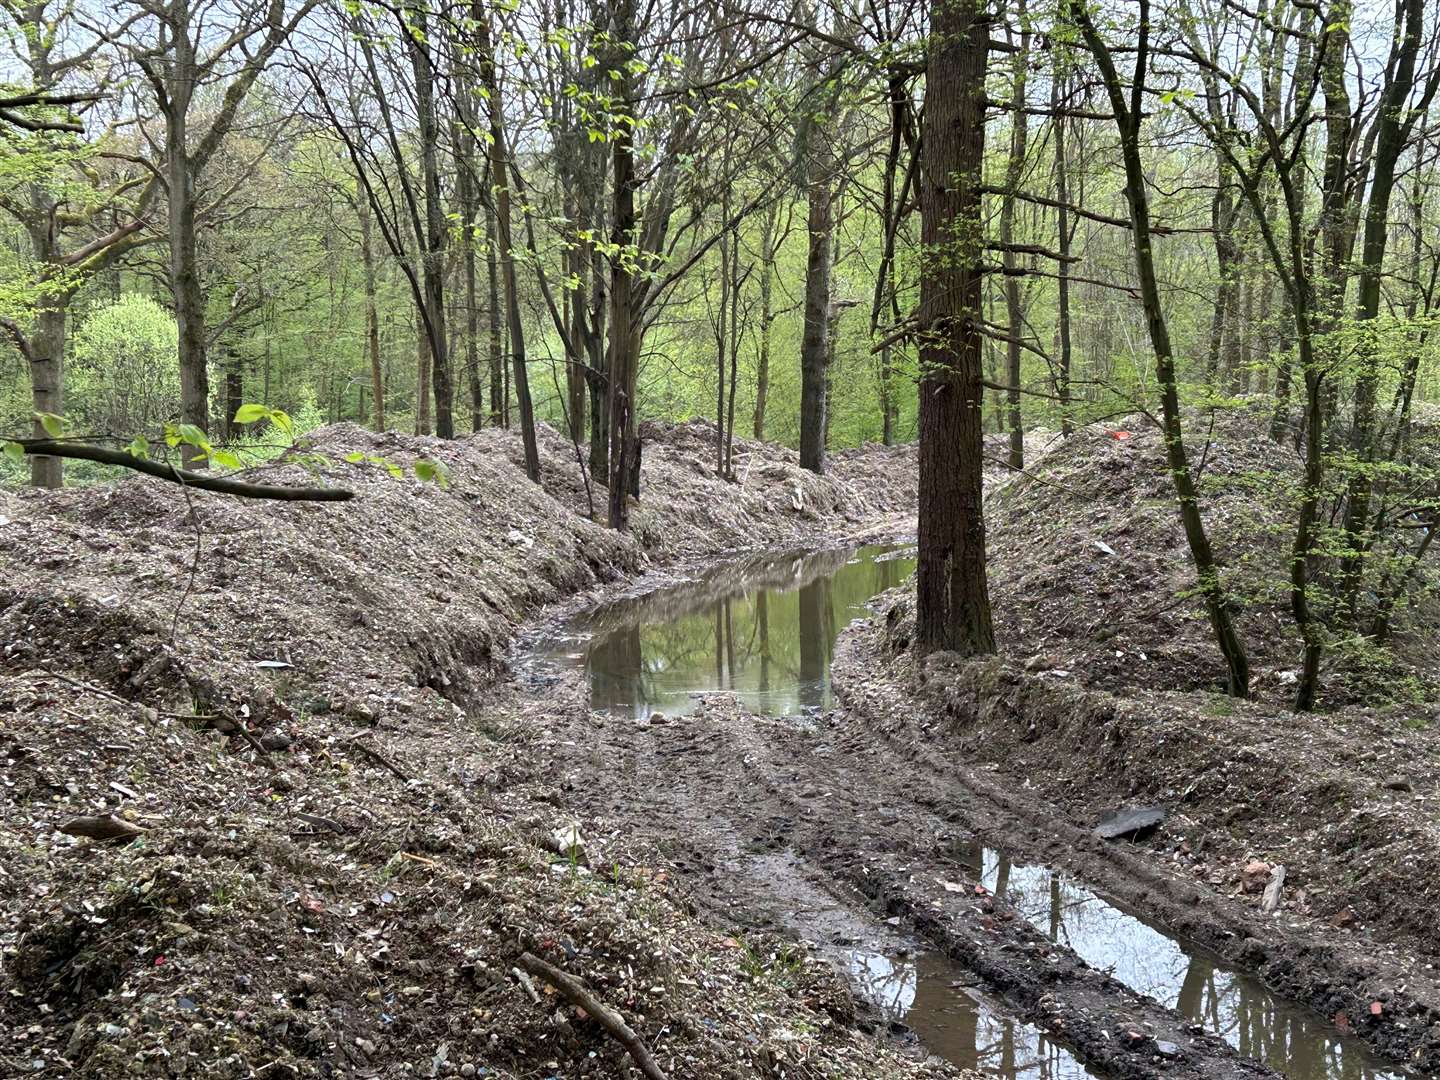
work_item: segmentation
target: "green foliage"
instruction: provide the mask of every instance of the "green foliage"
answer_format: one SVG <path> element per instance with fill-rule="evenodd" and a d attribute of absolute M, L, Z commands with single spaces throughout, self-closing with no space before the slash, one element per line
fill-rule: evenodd
<path fill-rule="evenodd" d="M 73 339 L 67 380 L 67 414 L 78 427 L 89 433 L 110 436 L 127 436 L 156 429 L 179 414 L 178 332 L 174 317 L 149 297 L 128 293 L 115 302 L 97 309 L 84 320 Z"/>

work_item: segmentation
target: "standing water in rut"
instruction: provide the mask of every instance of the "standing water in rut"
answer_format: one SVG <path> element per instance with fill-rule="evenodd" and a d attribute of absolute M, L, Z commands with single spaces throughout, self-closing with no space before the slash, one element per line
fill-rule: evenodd
<path fill-rule="evenodd" d="M 751 710 L 780 716 L 833 705 L 829 668 L 836 636 L 850 621 L 864 615 L 870 598 L 903 582 L 915 567 L 908 551 L 892 544 L 809 553 L 769 554 L 716 568 L 695 581 L 603 606 L 568 625 L 562 637 L 546 650 L 546 660 L 562 666 L 583 665 L 589 676 L 593 709 L 643 717 L 654 711 L 683 714 L 694 708 L 697 696 L 716 691 L 732 692 Z"/>

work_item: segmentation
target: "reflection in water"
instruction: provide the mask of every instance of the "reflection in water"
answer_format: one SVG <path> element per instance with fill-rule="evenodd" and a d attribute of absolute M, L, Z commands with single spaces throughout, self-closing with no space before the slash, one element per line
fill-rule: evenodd
<path fill-rule="evenodd" d="M 927 1050 L 957 1065 L 1007 1080 L 1084 1080 L 1095 1076 L 1067 1051 L 1043 1033 L 992 1008 L 978 995 L 957 984 L 963 970 L 930 953 L 914 959 L 892 959 L 876 953 L 852 952 L 846 958 L 847 973 L 859 992 L 889 1019 L 902 1021 L 916 1033 Z"/>
<path fill-rule="evenodd" d="M 985 849 L 971 853 L 971 869 L 977 880 L 997 894 L 1003 894 L 1035 927 L 1136 991 L 1173 1008 L 1224 1038 L 1244 1056 L 1257 1059 L 1294 1080 L 1398 1080 L 1407 1073 L 1379 1061 L 1356 1039 L 1343 1037 L 1323 1019 L 1274 995 L 1257 980 L 1225 967 L 1217 958 L 1104 901 L 1090 891 L 1047 867 L 1012 864 L 1001 852 Z"/>
<path fill-rule="evenodd" d="M 547 650 L 550 663 L 583 663 L 590 675 L 592 708 L 625 715 L 646 716 L 651 712 L 686 713 L 694 707 L 696 694 L 719 690 L 735 692 L 748 708 L 778 716 L 832 705 L 830 666 L 837 632 L 865 611 L 865 603 L 880 592 L 900 584 L 913 569 L 914 559 L 888 545 L 801 555 L 766 556 L 722 567 L 695 582 L 603 607 L 572 624 L 565 638 Z"/>

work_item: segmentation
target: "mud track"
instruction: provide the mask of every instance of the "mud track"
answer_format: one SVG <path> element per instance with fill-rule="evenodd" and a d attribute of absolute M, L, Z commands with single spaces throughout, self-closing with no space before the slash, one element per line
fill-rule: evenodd
<path fill-rule="evenodd" d="M 534 765 L 562 788 L 594 844 L 593 861 L 629 856 L 658 857 L 686 879 L 695 902 L 728 924 L 794 933 L 833 957 L 860 941 L 943 951 L 971 971 L 1021 1019 L 1051 1032 L 1101 1074 L 1126 1080 L 1175 1077 L 1217 1080 L 1280 1075 L 1240 1056 L 1218 1036 L 1199 1034 L 1184 1016 L 1132 991 L 1041 934 L 1006 902 L 978 888 L 966 856 L 976 838 L 1013 816 L 1003 800 L 880 739 L 843 708 L 811 723 L 749 715 L 722 696 L 707 700 L 696 715 L 643 723 L 588 712 L 583 683 L 570 679 L 537 695 L 531 705 L 549 713 Z"/>

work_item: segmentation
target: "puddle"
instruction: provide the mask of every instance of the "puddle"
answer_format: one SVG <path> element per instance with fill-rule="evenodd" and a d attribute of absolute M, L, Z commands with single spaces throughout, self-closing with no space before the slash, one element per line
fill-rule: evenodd
<path fill-rule="evenodd" d="M 1006 1080 L 1088 1080 L 1102 1075 L 1088 1070 L 1067 1050 L 1033 1026 L 1016 1021 L 968 986 L 965 970 L 934 954 L 895 958 L 876 953 L 856 951 L 844 956 L 846 972 L 857 992 L 890 1019 L 911 1028 L 929 1052 L 963 1068 Z"/>
<path fill-rule="evenodd" d="M 1225 1039 L 1244 1056 L 1256 1059 L 1293 1080 L 1409 1080 L 1413 1075 L 1379 1060 L 1357 1039 L 1340 1035 L 1328 1021 L 1275 995 L 1259 981 L 1228 967 L 1217 957 L 1104 900 L 1067 877 L 1046 867 L 1015 864 L 998 851 L 984 849 L 970 856 L 972 874 L 991 891 L 1006 897 L 1026 919 L 1054 942 L 1068 946 L 1095 968 L 1106 970 L 1129 987 L 1172 1008 Z"/>
<path fill-rule="evenodd" d="M 584 667 L 590 680 L 591 708 L 639 718 L 654 712 L 681 714 L 693 711 L 701 694 L 719 691 L 733 692 L 750 711 L 787 716 L 834 705 L 829 672 L 835 639 L 844 626 L 867 613 L 867 602 L 877 594 L 902 583 L 914 568 L 913 550 L 892 544 L 804 554 L 767 555 L 720 567 L 692 582 L 603 606 L 579 618 L 541 650 L 541 667 Z"/>

